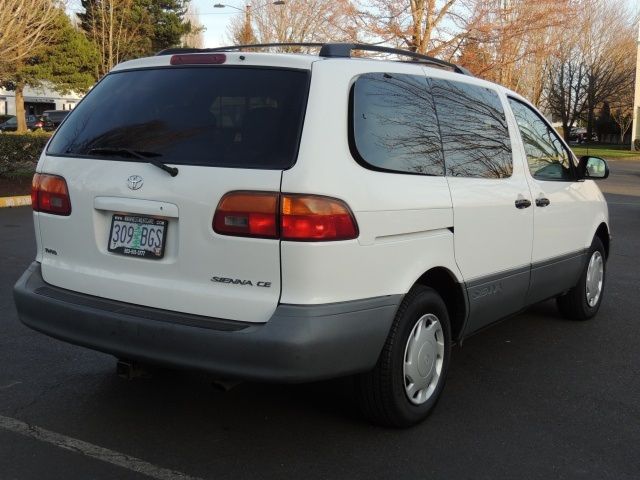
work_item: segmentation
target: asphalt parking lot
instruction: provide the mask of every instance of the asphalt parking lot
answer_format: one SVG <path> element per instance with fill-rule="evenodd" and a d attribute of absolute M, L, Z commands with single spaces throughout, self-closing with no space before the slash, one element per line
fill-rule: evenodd
<path fill-rule="evenodd" d="M 34 258 L 35 246 L 30 207 L 0 208 L 0 480 L 61 479 L 110 479 L 347 478 L 351 479 L 398 478 L 640 478 L 640 162 L 611 162 L 612 176 L 600 184 L 608 200 L 614 241 L 603 304 L 597 318 L 583 323 L 561 320 L 552 300 L 467 339 L 455 349 L 444 394 L 432 417 L 409 431 L 374 427 L 360 418 L 354 402 L 349 378 L 304 385 L 242 384 L 225 393 L 215 390 L 206 376 L 162 370 L 147 378 L 126 381 L 115 376 L 115 358 L 66 344 L 27 329 L 17 320 L 11 287 Z"/>

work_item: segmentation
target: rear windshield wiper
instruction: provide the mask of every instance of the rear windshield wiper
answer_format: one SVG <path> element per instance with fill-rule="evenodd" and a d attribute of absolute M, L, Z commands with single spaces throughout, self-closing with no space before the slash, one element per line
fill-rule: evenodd
<path fill-rule="evenodd" d="M 162 154 L 141 150 L 135 150 L 127 148 L 116 147 L 112 148 L 104 147 L 106 148 L 95 148 L 90 150 L 89 154 L 104 155 L 130 156 L 139 159 L 143 160 L 165 171 L 174 177 L 178 174 L 178 168 L 171 167 L 157 160 L 152 157 L 160 157 Z"/>

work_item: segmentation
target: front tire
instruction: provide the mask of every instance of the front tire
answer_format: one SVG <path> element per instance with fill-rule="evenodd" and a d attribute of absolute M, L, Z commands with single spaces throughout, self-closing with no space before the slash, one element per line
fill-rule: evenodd
<path fill-rule="evenodd" d="M 361 407 L 365 415 L 373 421 L 382 425 L 394 427 L 409 427 L 421 422 L 433 411 L 443 390 L 451 353 L 451 337 L 449 319 L 447 308 L 438 293 L 428 287 L 416 286 L 406 295 L 401 304 L 377 363 L 373 370 L 355 377 Z"/>
<path fill-rule="evenodd" d="M 604 293 L 606 270 L 606 256 L 603 244 L 599 237 L 595 236 L 588 254 L 588 259 L 577 285 L 564 295 L 556 298 L 557 307 L 561 315 L 565 318 L 575 320 L 588 320 L 596 315 L 600 307 Z"/>

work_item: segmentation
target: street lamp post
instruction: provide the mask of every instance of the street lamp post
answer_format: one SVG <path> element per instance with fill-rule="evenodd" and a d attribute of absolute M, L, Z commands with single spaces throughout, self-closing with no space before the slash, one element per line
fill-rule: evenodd
<path fill-rule="evenodd" d="M 245 24 L 243 44 L 247 45 L 251 44 L 252 31 L 251 22 L 251 18 L 252 8 L 250 4 L 247 3 L 245 13 Z M 268 5 L 284 5 L 286 1 L 280 0 L 275 1 L 266 3 L 260 6 L 255 10 L 260 9 Z M 231 5 L 227 5 L 218 3 L 214 5 L 214 8 L 226 8 L 224 7 L 232 8 L 239 11 L 243 11 L 243 9 Z"/>

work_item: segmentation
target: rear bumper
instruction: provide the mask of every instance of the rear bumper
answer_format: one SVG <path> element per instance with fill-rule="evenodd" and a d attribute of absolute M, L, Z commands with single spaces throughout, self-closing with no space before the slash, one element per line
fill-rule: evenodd
<path fill-rule="evenodd" d="M 333 304 L 305 306 L 279 304 L 269 322 L 258 324 L 195 316 L 128 304 L 77 293 L 47 284 L 43 279 L 39 263 L 34 262 L 14 286 L 14 298 L 21 322 L 32 329 L 64 341 L 114 355 L 122 359 L 201 371 L 227 378 L 284 382 L 299 382 L 329 378 L 366 371 L 373 368 L 382 349 L 402 296 L 397 295 Z"/>

